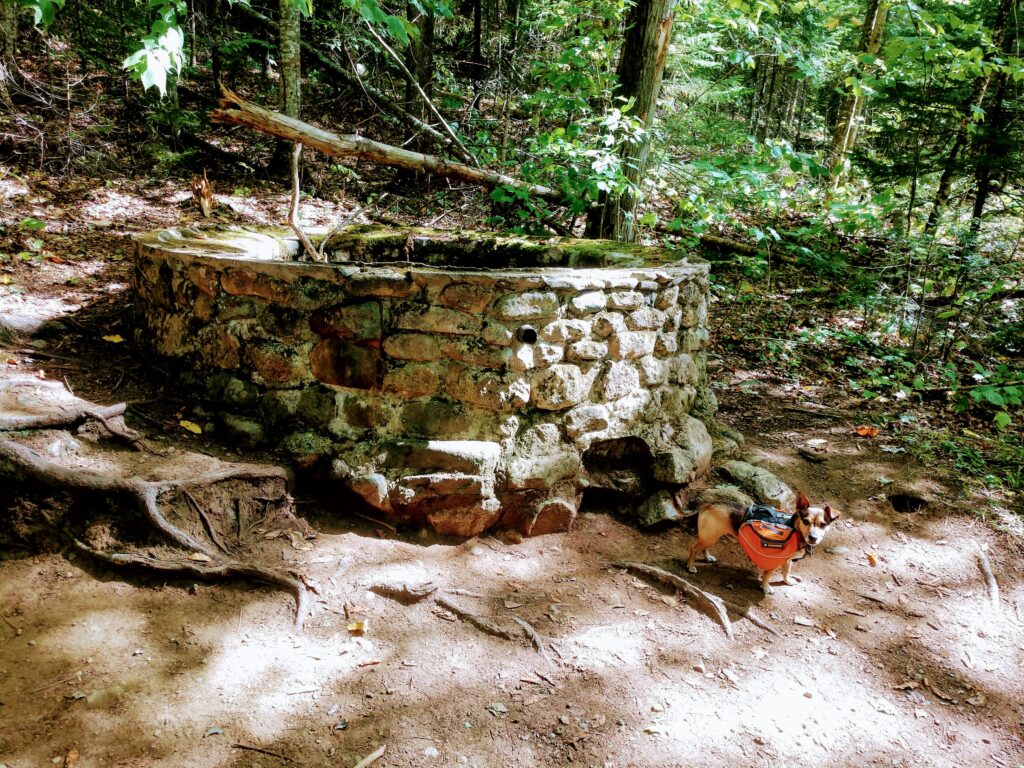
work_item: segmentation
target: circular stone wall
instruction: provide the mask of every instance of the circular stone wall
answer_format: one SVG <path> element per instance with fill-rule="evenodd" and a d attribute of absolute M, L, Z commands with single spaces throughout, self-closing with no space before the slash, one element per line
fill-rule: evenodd
<path fill-rule="evenodd" d="M 527 535 L 568 529 L 574 519 L 584 487 L 650 492 L 658 487 L 685 486 L 708 469 L 713 449 L 707 428 L 716 410 L 705 371 L 708 265 L 681 261 L 664 249 L 600 241 L 526 238 L 377 227 L 350 227 L 332 235 L 326 249 L 330 263 L 294 262 L 299 247 L 289 230 L 189 229 L 160 231 L 136 238 L 135 278 L 141 339 L 161 355 L 178 359 L 215 411 L 215 428 L 244 446 L 277 448 L 305 467 L 319 466 L 381 512 L 402 520 L 422 522 L 443 533 L 470 536 L 491 528 L 516 529 Z"/>

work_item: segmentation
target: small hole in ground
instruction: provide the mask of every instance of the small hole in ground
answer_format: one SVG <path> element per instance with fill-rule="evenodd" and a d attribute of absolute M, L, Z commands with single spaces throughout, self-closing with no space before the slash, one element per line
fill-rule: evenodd
<path fill-rule="evenodd" d="M 888 497 L 891 505 L 896 512 L 904 514 L 917 512 L 927 506 L 927 501 L 919 497 L 908 494 L 894 494 Z"/>

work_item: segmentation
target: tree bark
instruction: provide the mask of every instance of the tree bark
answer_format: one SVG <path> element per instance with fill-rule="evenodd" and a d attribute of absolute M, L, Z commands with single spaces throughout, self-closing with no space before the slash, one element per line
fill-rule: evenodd
<path fill-rule="evenodd" d="M 588 235 L 592 237 L 611 237 L 626 242 L 635 241 L 636 233 L 633 215 L 640 198 L 636 190 L 644 177 L 651 146 L 649 131 L 652 127 L 672 33 L 672 23 L 676 0 L 639 0 L 630 10 L 617 73 L 619 81 L 615 96 L 634 100 L 633 114 L 641 123 L 645 130 L 644 138 L 640 143 L 624 145 L 621 154 L 625 177 L 634 187 L 593 210 L 588 217 Z"/>
<path fill-rule="evenodd" d="M 935 196 L 932 208 L 925 226 L 925 234 L 934 233 L 943 212 L 948 204 L 954 178 L 959 168 L 961 154 L 970 143 L 969 130 L 975 109 L 981 109 L 986 92 L 993 76 L 992 53 L 985 56 L 982 66 L 982 73 L 975 82 L 971 96 L 958 122 L 957 129 L 953 144 L 946 158 Z M 1006 36 L 1007 26 L 1014 0 L 1001 0 L 992 28 L 991 38 L 994 52 L 1002 52 Z"/>
<path fill-rule="evenodd" d="M 242 125 L 290 142 L 298 142 L 332 157 L 355 157 L 413 171 L 457 179 L 491 188 L 504 186 L 525 191 L 538 198 L 557 203 L 563 202 L 563 195 L 557 190 L 541 185 L 531 184 L 506 175 L 374 141 L 359 135 L 337 135 L 277 112 L 267 110 L 225 89 L 219 108 L 210 113 L 214 122 Z"/>
<path fill-rule="evenodd" d="M 859 118 L 863 107 L 863 97 L 852 88 L 844 97 L 833 135 L 829 153 L 829 166 L 834 185 L 838 184 L 843 174 L 846 158 L 855 144 Z M 858 49 L 858 55 L 868 54 L 875 55 L 880 50 L 888 8 L 887 0 L 868 0 L 865 15 L 861 40 Z M 863 65 L 858 61 L 853 70 L 853 77 L 859 76 L 863 70 Z"/>
<path fill-rule="evenodd" d="M 16 69 L 16 47 L 18 31 L 18 18 L 19 6 L 15 0 L 0 0 L 0 104 L 11 106 L 10 84 Z"/>
<path fill-rule="evenodd" d="M 301 103 L 301 14 L 294 0 L 279 0 L 278 42 L 279 62 L 279 108 L 283 114 L 295 118 L 300 117 Z M 277 170 L 290 169 L 293 148 L 289 144 L 279 142 L 275 150 L 272 166 Z"/>
<path fill-rule="evenodd" d="M 429 108 L 421 94 L 425 94 L 427 99 L 431 99 L 434 73 L 433 52 L 435 24 L 433 13 L 429 11 L 421 13 L 410 3 L 407 7 L 407 14 L 410 21 L 415 24 L 419 34 L 411 40 L 406 52 L 406 66 L 412 77 L 407 79 L 405 86 L 405 99 L 407 111 L 421 121 L 428 119 Z M 419 137 L 414 144 L 414 148 L 421 151 L 425 149 L 423 137 Z"/>
<path fill-rule="evenodd" d="M 976 249 L 981 227 L 981 222 L 987 202 L 993 190 L 993 181 L 996 170 L 1011 148 L 1008 144 L 1010 140 L 1006 134 L 1007 114 L 1004 104 L 1009 73 L 1002 71 L 996 75 L 995 96 L 987 114 L 975 169 L 975 179 L 976 189 L 968 238 L 963 247 L 964 252 L 972 252 Z"/>

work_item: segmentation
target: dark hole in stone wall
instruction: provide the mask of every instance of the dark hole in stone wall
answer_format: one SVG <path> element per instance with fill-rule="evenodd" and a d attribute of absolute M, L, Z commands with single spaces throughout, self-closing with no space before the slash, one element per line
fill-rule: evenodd
<path fill-rule="evenodd" d="M 638 437 L 629 436 L 615 439 L 596 442 L 582 454 L 582 462 L 588 476 L 588 486 L 593 489 L 597 488 L 637 497 L 643 497 L 648 494 L 652 483 L 652 454 L 646 442 Z"/>

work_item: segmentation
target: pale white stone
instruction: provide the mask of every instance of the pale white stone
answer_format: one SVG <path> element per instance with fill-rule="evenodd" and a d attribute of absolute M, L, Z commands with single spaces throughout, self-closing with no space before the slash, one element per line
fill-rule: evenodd
<path fill-rule="evenodd" d="M 609 425 L 609 412 L 606 406 L 598 404 L 586 404 L 575 407 L 566 414 L 564 423 L 567 433 L 574 438 L 582 434 L 606 429 Z"/>
<path fill-rule="evenodd" d="M 535 366 L 535 349 L 532 345 L 524 344 L 520 344 L 513 348 L 511 357 L 508 363 L 509 370 L 520 372 L 533 369 Z"/>
<path fill-rule="evenodd" d="M 580 368 L 574 365 L 560 364 L 535 373 L 532 380 L 532 394 L 534 406 L 543 410 L 559 410 L 568 408 L 581 402 L 586 398 L 589 388 L 589 383 Z"/>
<path fill-rule="evenodd" d="M 548 367 L 559 362 L 564 358 L 565 352 L 564 347 L 558 345 L 543 343 L 535 345 L 534 352 L 534 365 L 539 368 Z"/>
<path fill-rule="evenodd" d="M 570 300 L 570 304 L 573 310 L 576 314 L 584 315 L 593 314 L 605 309 L 608 304 L 608 296 L 602 291 L 590 291 L 575 296 Z"/>
<path fill-rule="evenodd" d="M 659 292 L 656 297 L 654 302 L 654 306 L 659 309 L 664 310 L 676 305 L 678 302 L 680 290 L 678 285 L 673 285 Z"/>
<path fill-rule="evenodd" d="M 611 337 L 609 344 L 609 357 L 616 360 L 629 359 L 637 359 L 652 354 L 655 348 L 656 336 L 655 332 L 641 331 L 626 331 L 617 333 Z"/>
<path fill-rule="evenodd" d="M 659 356 L 666 357 L 673 355 L 678 351 L 678 340 L 677 335 L 673 332 L 664 332 L 657 335 L 655 351 Z"/>
<path fill-rule="evenodd" d="M 655 386 L 664 383 L 668 377 L 668 364 L 664 361 L 649 355 L 642 358 L 638 361 L 638 367 L 640 372 L 641 382 L 646 386 Z"/>
<path fill-rule="evenodd" d="M 559 307 L 558 297 L 554 292 L 546 291 L 530 291 L 522 293 L 507 294 L 500 299 L 494 309 L 496 315 L 505 320 L 521 320 L 556 315 Z"/>
<path fill-rule="evenodd" d="M 665 313 L 652 307 L 643 307 L 626 316 L 626 327 L 633 331 L 654 330 L 660 330 L 665 323 L 666 318 Z"/>
<path fill-rule="evenodd" d="M 617 312 L 609 312 L 605 311 L 598 314 L 594 319 L 593 326 L 593 330 L 595 334 L 601 337 L 606 337 L 619 332 L 626 331 L 625 317 Z"/>
<path fill-rule="evenodd" d="M 639 309 L 644 306 L 646 302 L 644 294 L 637 291 L 617 291 L 609 294 L 607 302 L 609 307 L 614 309 L 630 311 Z"/>
<path fill-rule="evenodd" d="M 591 340 L 581 340 L 570 345 L 567 351 L 567 359 L 571 361 L 590 361 L 602 359 L 608 355 L 608 343 Z"/>
<path fill-rule="evenodd" d="M 612 362 L 607 365 L 601 384 L 602 399 L 609 401 L 614 401 L 633 393 L 640 389 L 640 378 L 637 369 L 631 364 L 627 362 Z"/>
<path fill-rule="evenodd" d="M 546 342 L 561 343 L 577 341 L 589 336 L 591 332 L 591 322 L 581 319 L 565 319 L 551 322 L 542 328 L 539 334 L 540 338 Z"/>

